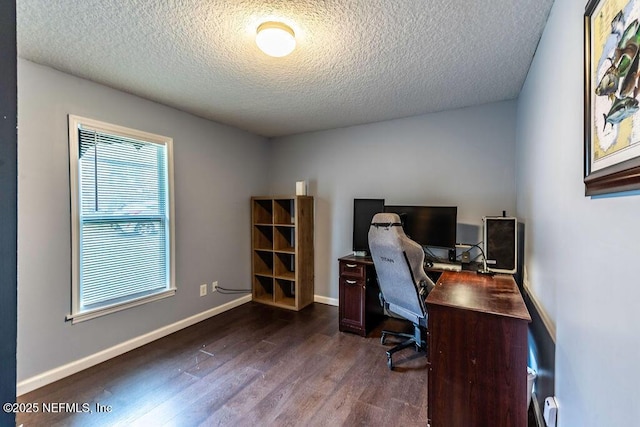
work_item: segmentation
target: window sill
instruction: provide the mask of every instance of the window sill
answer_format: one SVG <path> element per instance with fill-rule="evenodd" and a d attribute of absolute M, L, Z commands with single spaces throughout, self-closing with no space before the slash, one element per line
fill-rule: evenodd
<path fill-rule="evenodd" d="M 89 320 L 137 306 L 169 297 L 175 295 L 177 289 L 173 288 L 158 293 L 133 300 L 100 308 L 67 315 L 65 320 L 70 321 L 74 324 Z"/>

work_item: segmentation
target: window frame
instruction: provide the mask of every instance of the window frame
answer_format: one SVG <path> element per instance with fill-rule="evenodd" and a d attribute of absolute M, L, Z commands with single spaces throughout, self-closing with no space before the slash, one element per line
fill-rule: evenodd
<path fill-rule="evenodd" d="M 172 138 L 70 114 L 68 117 L 69 143 L 70 176 L 71 235 L 71 313 L 65 318 L 74 324 L 172 296 L 176 294 L 175 267 L 175 220 L 174 197 L 173 142 Z M 80 184 L 79 131 L 80 127 L 85 129 L 166 146 L 167 177 L 168 241 L 168 286 L 159 292 L 96 308 L 81 310 L 80 304 L 81 282 L 80 266 L 81 243 L 81 227 L 80 212 L 82 200 L 80 192 Z"/>

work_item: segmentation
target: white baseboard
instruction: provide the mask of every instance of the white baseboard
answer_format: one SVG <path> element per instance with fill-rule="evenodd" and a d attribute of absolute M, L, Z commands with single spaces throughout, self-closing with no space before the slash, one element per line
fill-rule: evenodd
<path fill-rule="evenodd" d="M 531 301 L 540 315 L 542 321 L 554 343 L 556 342 L 556 330 L 555 325 L 551 318 L 546 311 L 536 296 L 532 291 L 529 283 L 526 278 L 523 282 L 523 286 L 529 296 Z"/>
<path fill-rule="evenodd" d="M 112 358 L 144 345 L 182 329 L 251 301 L 251 295 L 247 295 L 227 303 L 145 334 L 78 360 L 42 373 L 22 381 L 17 384 L 16 394 L 19 396 L 54 382 Z"/>
<path fill-rule="evenodd" d="M 330 298 L 318 295 L 314 295 L 314 302 L 328 305 L 337 306 L 339 305 L 339 300 L 335 298 Z"/>

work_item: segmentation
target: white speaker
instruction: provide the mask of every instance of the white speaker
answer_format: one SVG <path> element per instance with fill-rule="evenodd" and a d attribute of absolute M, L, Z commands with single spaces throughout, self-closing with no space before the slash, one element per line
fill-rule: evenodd
<path fill-rule="evenodd" d="M 514 274 L 517 269 L 517 219 L 513 217 L 484 217 L 483 220 L 484 237 L 483 235 L 484 247 L 484 252 L 486 259 L 488 269 L 492 272 Z"/>

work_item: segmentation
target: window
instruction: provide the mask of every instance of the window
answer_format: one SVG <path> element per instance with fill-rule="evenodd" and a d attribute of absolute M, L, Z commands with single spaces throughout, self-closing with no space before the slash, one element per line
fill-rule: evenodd
<path fill-rule="evenodd" d="M 70 172 L 72 228 L 72 313 L 67 317 L 75 323 L 162 298 L 175 294 L 173 252 L 172 139 L 80 117 L 69 115 Z"/>

